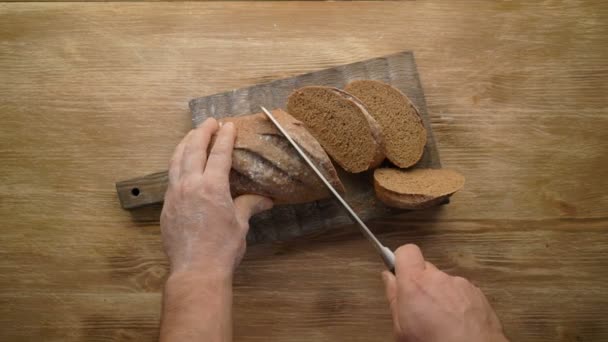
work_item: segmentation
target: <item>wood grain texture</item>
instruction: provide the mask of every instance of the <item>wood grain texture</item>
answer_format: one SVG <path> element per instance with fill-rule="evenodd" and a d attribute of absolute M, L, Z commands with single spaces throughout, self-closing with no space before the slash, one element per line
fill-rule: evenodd
<path fill-rule="evenodd" d="M 427 131 L 427 142 L 421 159 L 414 168 L 440 168 L 441 165 L 415 63 L 413 53 L 406 51 L 386 56 L 380 57 L 261 84 L 190 100 L 189 104 L 192 114 L 193 126 L 198 126 L 208 117 L 220 118 L 258 113 L 261 105 L 270 108 L 285 108 L 288 96 L 296 89 L 307 86 L 318 85 L 342 88 L 351 81 L 358 79 L 372 79 L 391 84 L 409 96 L 418 109 Z M 346 213 L 334 199 L 325 199 L 312 203 L 278 206 L 253 218 L 247 240 L 251 244 L 290 239 L 318 230 L 332 229 L 339 225 L 350 224 L 351 220 Z M 404 212 L 386 206 L 375 197 L 371 171 L 363 174 L 351 174 L 341 170 L 340 177 L 346 189 L 345 199 L 357 212 L 361 219 L 368 220 Z M 116 183 L 118 196 L 123 208 L 130 209 L 162 202 L 168 183 L 167 173 L 160 172 Z"/>
<path fill-rule="evenodd" d="M 114 181 L 166 169 L 173 147 L 191 126 L 187 103 L 189 99 L 406 50 L 414 51 L 443 165 L 461 171 L 467 178 L 466 188 L 454 196 L 450 205 L 424 212 L 410 213 L 370 224 L 391 248 L 410 241 L 420 244 L 429 259 L 451 273 L 469 277 L 487 293 L 513 341 L 608 341 L 608 270 L 607 166 L 608 95 L 608 10 L 602 1 L 426 1 L 395 3 L 145 3 L 28 3 L 0 4 L 0 237 L 0 341 L 147 341 L 156 339 L 162 286 L 167 266 L 161 247 L 157 221 L 143 213 L 134 216 L 118 207 Z M 235 288 L 235 329 L 237 341 L 390 341 L 390 316 L 382 295 L 381 261 L 353 227 L 283 243 L 252 246 L 237 273 Z"/>

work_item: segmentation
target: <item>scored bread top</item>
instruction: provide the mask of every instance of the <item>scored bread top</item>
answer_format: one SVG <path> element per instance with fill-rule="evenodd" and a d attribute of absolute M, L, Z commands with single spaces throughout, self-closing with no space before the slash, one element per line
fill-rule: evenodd
<path fill-rule="evenodd" d="M 362 172 L 379 165 L 384 158 L 382 133 L 378 124 L 368 112 L 361 102 L 351 95 L 341 90 L 335 88 L 319 86 L 311 86 L 298 89 L 289 96 L 286 110 L 297 119 L 304 123 L 312 135 L 316 138 L 326 151 L 339 165 L 347 171 L 355 173 Z"/>
<path fill-rule="evenodd" d="M 426 131 L 419 113 L 408 97 L 395 87 L 379 81 L 371 80 L 357 80 L 348 84 L 344 89 L 361 101 L 381 127 L 384 139 L 384 147 L 387 158 L 394 164 L 403 168 L 409 167 L 417 163 L 423 154 L 427 138 Z"/>
<path fill-rule="evenodd" d="M 256 194 L 266 196 L 273 199 L 277 204 L 298 203 L 303 203 L 329 197 L 330 193 L 314 172 L 285 138 L 263 113 L 242 116 L 225 118 L 219 122 L 234 122 L 237 132 L 232 159 L 232 168 L 230 174 L 230 183 L 233 196 L 244 194 Z M 310 133 L 305 129 L 302 123 L 280 109 L 271 111 L 281 125 L 299 145 L 334 187 L 340 192 L 344 192 L 344 188 L 328 156 L 323 149 Z"/>
<path fill-rule="evenodd" d="M 419 209 L 426 208 L 441 202 L 464 186 L 465 179 L 461 174 L 455 171 L 447 169 L 425 169 L 403 170 L 391 168 L 381 168 L 374 171 L 374 187 L 378 198 L 387 205 L 399 208 L 412 209 Z"/>

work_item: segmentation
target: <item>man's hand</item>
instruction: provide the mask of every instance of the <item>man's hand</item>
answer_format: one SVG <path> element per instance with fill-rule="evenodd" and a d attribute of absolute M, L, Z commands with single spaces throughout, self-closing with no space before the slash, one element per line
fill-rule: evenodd
<path fill-rule="evenodd" d="M 228 123 L 219 128 L 216 119 L 207 119 L 200 127 L 191 131 L 176 148 L 170 164 L 169 177 L 169 185 L 166 195 L 161 217 L 161 228 L 164 247 L 169 258 L 172 273 L 181 271 L 210 272 L 226 272 L 231 274 L 245 252 L 245 237 L 248 230 L 248 220 L 254 214 L 272 207 L 272 201 L 264 197 L 253 195 L 245 195 L 232 200 L 230 192 L 229 177 L 232 161 L 232 152 L 236 134 L 233 123 Z M 207 156 L 208 147 L 212 137 L 217 131 L 217 136 L 211 150 Z"/>
<path fill-rule="evenodd" d="M 216 120 L 208 119 L 198 128 L 190 132 L 177 147 L 170 164 L 169 183 L 161 216 L 161 230 L 164 247 L 169 258 L 171 271 L 164 289 L 162 318 L 159 341 L 232 341 L 232 274 L 244 253 L 246 244 L 245 237 L 248 230 L 248 220 L 254 214 L 272 207 L 272 201 L 264 197 L 246 194 L 233 200 L 230 193 L 229 179 L 234 141 L 236 136 L 233 124 L 228 123 L 219 128 Z M 207 156 L 208 147 L 213 135 L 217 132 L 215 142 Z"/>
<path fill-rule="evenodd" d="M 463 278 L 450 276 L 439 270 L 432 264 L 425 261 L 419 248 L 414 245 L 406 245 L 399 248 L 396 252 L 396 277 L 387 270 L 382 274 L 388 299 L 392 313 L 396 338 L 399 341 L 416 342 L 420 341 L 429 342 L 439 341 L 444 342 L 460 342 L 464 341 L 481 342 L 507 341 L 503 334 L 501 325 L 496 315 L 481 290 Z"/>

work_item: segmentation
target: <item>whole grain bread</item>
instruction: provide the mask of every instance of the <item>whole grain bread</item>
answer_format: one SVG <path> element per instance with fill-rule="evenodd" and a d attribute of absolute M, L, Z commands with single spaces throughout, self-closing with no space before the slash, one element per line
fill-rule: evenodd
<path fill-rule="evenodd" d="M 421 159 L 427 139 L 426 131 L 418 111 L 408 97 L 399 90 L 388 84 L 373 80 L 359 80 L 349 83 L 344 89 L 359 99 L 365 106 L 381 127 L 384 139 L 384 145 L 386 156 L 392 163 L 405 169 L 415 164 Z"/>
<path fill-rule="evenodd" d="M 447 198 L 464 186 L 465 179 L 461 174 L 455 171 L 447 169 L 424 169 L 402 170 L 391 168 L 381 168 L 374 171 L 374 187 L 377 198 L 388 206 L 405 209 L 424 209 L 441 203 Z"/>
<path fill-rule="evenodd" d="M 221 119 L 220 123 L 233 122 L 237 131 L 237 135 L 232 158 L 232 168 L 230 174 L 231 195 L 236 196 L 244 194 L 259 194 L 273 199 L 276 204 L 290 204 L 310 202 L 331 196 L 327 189 L 296 151 L 262 112 L 250 115 Z M 335 188 L 341 192 L 345 191 L 328 156 L 316 140 L 304 127 L 302 123 L 280 109 L 276 109 L 272 112 L 282 126 L 307 154 Z"/>
<path fill-rule="evenodd" d="M 383 141 L 382 134 L 379 126 L 360 101 L 346 92 L 335 88 L 318 86 L 311 86 L 298 89 L 289 96 L 287 104 L 287 111 L 297 119 L 302 121 L 310 132 L 319 142 L 330 156 L 343 168 L 347 171 L 354 173 L 362 172 L 377 166 L 384 160 Z"/>

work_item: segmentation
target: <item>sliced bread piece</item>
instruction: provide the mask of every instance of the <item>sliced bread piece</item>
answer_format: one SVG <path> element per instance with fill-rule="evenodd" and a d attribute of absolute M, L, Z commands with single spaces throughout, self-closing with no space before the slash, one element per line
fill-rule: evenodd
<path fill-rule="evenodd" d="M 377 198 L 388 206 L 406 209 L 424 209 L 441 203 L 447 198 L 464 186 L 465 179 L 461 174 L 455 171 L 447 169 L 425 169 L 403 170 L 391 168 L 381 168 L 374 171 L 374 186 Z"/>
<path fill-rule="evenodd" d="M 343 168 L 347 171 L 354 173 L 362 172 L 379 165 L 384 158 L 381 130 L 378 124 L 367 111 L 365 107 L 354 97 L 343 91 L 335 88 L 318 86 L 311 86 L 298 89 L 289 96 L 287 104 L 287 112 L 303 123 L 309 131 L 319 142 L 328 154 Z"/>
<path fill-rule="evenodd" d="M 404 169 L 417 163 L 422 157 L 427 138 L 426 131 L 418 111 L 408 97 L 399 90 L 388 84 L 373 80 L 359 80 L 349 83 L 344 89 L 356 97 L 365 105 L 369 112 L 379 124 L 383 133 L 386 157 L 394 164 Z"/>

